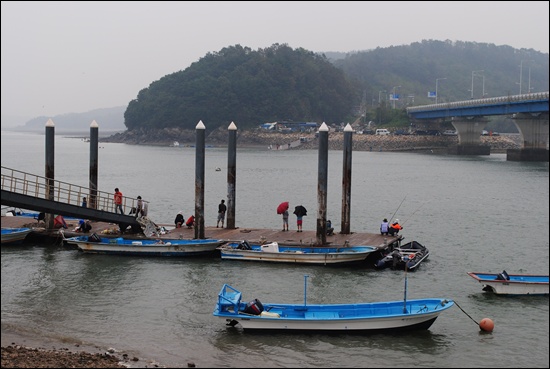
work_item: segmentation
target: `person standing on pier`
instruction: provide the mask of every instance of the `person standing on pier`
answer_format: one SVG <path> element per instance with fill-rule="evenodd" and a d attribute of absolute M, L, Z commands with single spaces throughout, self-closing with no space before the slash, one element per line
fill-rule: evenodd
<path fill-rule="evenodd" d="M 282 214 L 283 224 L 283 231 L 289 231 L 288 219 L 289 217 L 288 209 L 284 211 Z"/>
<path fill-rule="evenodd" d="M 119 191 L 119 188 L 115 188 L 114 198 L 115 208 L 115 212 L 120 211 L 121 214 L 124 215 L 124 212 L 122 206 L 122 200 L 123 196 L 122 192 Z"/>
<path fill-rule="evenodd" d="M 138 196 L 137 199 L 137 207 L 135 216 L 137 219 L 140 214 L 143 216 L 144 216 L 143 211 L 143 201 L 141 196 Z"/>
<path fill-rule="evenodd" d="M 221 223 L 221 228 L 225 227 L 224 226 L 224 221 L 227 208 L 225 204 L 225 200 L 222 199 L 221 202 L 218 207 L 218 212 L 217 225 L 216 227 L 218 228 L 220 221 Z"/>

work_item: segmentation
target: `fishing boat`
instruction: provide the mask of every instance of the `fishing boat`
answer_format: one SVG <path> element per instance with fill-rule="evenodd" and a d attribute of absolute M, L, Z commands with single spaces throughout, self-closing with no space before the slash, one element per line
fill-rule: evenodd
<path fill-rule="evenodd" d="M 505 270 L 501 273 L 486 273 L 468 272 L 467 274 L 478 281 L 482 286 L 482 291 L 491 292 L 497 294 L 520 295 L 549 295 L 549 275 L 515 274 L 508 274 Z"/>
<path fill-rule="evenodd" d="M 423 261 L 429 257 L 429 249 L 416 241 L 411 241 L 411 242 L 401 245 L 396 246 L 387 252 L 375 263 L 375 267 L 378 269 L 390 268 L 398 270 L 404 270 L 415 271 Z"/>
<path fill-rule="evenodd" d="M 428 330 L 441 313 L 454 305 L 454 301 L 448 299 L 436 298 L 417 299 L 407 300 L 405 295 L 404 299 L 399 301 L 366 302 L 343 304 L 307 304 L 306 295 L 307 282 L 305 282 L 304 291 L 304 304 L 261 303 L 258 299 L 247 302 L 242 301 L 242 292 L 225 283 L 217 296 L 217 302 L 213 315 L 225 321 L 228 326 L 232 327 L 239 326 L 244 330 L 296 331 L 362 332 L 397 331 L 406 330 Z"/>
<path fill-rule="evenodd" d="M 32 232 L 32 228 L 1 228 L 1 245 L 15 244 L 22 243 L 28 234 Z"/>
<path fill-rule="evenodd" d="M 84 253 L 108 254 L 150 256 L 175 256 L 184 257 L 202 255 L 216 253 L 216 248 L 226 241 L 218 239 L 128 239 L 122 237 L 112 238 L 100 237 L 95 233 L 89 236 L 77 236 L 63 239 L 67 244 L 75 246 Z"/>
<path fill-rule="evenodd" d="M 345 247 L 323 246 L 296 246 L 280 245 L 276 242 L 264 244 L 251 244 L 246 241 L 239 242 L 231 242 L 218 247 L 222 259 L 272 262 L 287 263 L 318 264 L 322 265 L 351 263 L 364 261 L 371 253 L 379 249 L 372 246 L 355 246 Z"/>

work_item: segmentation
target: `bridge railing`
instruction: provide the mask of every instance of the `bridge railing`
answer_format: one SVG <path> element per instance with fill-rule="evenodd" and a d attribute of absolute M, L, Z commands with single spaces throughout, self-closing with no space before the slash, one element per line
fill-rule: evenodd
<path fill-rule="evenodd" d="M 549 92 L 542 92 L 538 93 L 534 93 L 518 95 L 513 95 L 500 97 L 477 99 L 444 103 L 425 105 L 406 108 L 408 113 L 421 112 L 427 110 L 443 110 L 462 107 L 475 106 L 482 104 L 485 105 L 508 103 L 513 103 L 533 101 L 548 100 L 549 98 Z"/>
<path fill-rule="evenodd" d="M 1 186 L 2 190 L 42 199 L 54 201 L 77 206 L 81 206 L 83 198 L 87 198 L 87 207 L 110 212 L 116 212 L 113 196 L 115 194 L 101 191 L 95 191 L 95 194 L 90 192 L 89 188 L 60 181 L 20 171 L 2 166 L 1 169 Z M 137 199 L 127 197 L 123 197 L 123 209 L 125 214 L 129 213 L 131 209 L 137 205 Z"/>

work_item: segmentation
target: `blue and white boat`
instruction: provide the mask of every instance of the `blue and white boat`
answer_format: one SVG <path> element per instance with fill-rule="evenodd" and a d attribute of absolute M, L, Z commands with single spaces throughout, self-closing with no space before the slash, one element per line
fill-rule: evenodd
<path fill-rule="evenodd" d="M 242 301 L 242 293 L 228 284 L 224 284 L 218 295 L 217 302 L 213 315 L 223 320 L 231 327 L 239 326 L 244 330 L 296 331 L 367 332 L 414 330 L 428 330 L 440 314 L 454 305 L 454 301 L 441 298 L 432 298 L 407 300 L 405 292 L 405 299 L 398 301 L 366 302 L 339 304 L 307 304 L 304 291 L 304 304 L 262 303 L 257 299 L 246 302 Z"/>
<path fill-rule="evenodd" d="M 216 248 L 226 241 L 218 239 L 127 239 L 122 237 L 114 238 L 99 237 L 96 233 L 89 236 L 78 236 L 63 239 L 67 244 L 75 246 L 84 253 L 148 256 L 173 256 L 184 257 L 211 254 L 217 253 Z"/>
<path fill-rule="evenodd" d="M 297 246 L 281 245 L 275 242 L 264 244 L 251 244 L 246 241 L 239 242 L 231 242 L 218 247 L 222 259 L 273 262 L 286 263 L 317 264 L 322 265 L 351 263 L 364 261 L 372 252 L 378 251 L 378 248 L 371 246 L 354 246 L 346 247 L 324 246 Z"/>
<path fill-rule="evenodd" d="M 32 228 L 5 228 L 1 228 L 1 245 L 15 244 L 22 243 L 28 234 L 32 232 Z"/>
<path fill-rule="evenodd" d="M 520 295 L 549 295 L 549 275 L 517 274 L 508 274 L 505 270 L 501 273 L 488 273 L 468 272 L 468 275 L 477 280 L 482 286 L 482 291 L 491 292 L 497 294 Z"/>

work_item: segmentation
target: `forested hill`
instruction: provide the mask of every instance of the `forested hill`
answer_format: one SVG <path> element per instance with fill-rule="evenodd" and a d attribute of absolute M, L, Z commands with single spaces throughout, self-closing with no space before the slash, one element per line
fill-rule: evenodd
<path fill-rule="evenodd" d="M 216 53 L 210 53 L 184 70 L 165 76 L 139 92 L 136 99 L 130 102 L 125 113 L 125 123 L 129 130 L 144 128 L 164 128 L 177 127 L 185 129 L 194 129 L 198 121 L 202 120 L 210 129 L 229 125 L 233 120 L 241 128 L 256 127 L 263 122 L 286 120 L 327 121 L 339 121 L 350 114 L 351 108 L 359 97 L 360 88 L 349 81 L 341 70 L 335 67 L 323 56 L 301 48 L 293 49 L 285 45 L 276 44 L 265 49 L 254 50 L 238 45 L 225 48 Z"/>
<path fill-rule="evenodd" d="M 393 92 L 393 87 L 399 86 L 395 92 L 400 95 L 400 100 L 409 104 L 420 105 L 434 103 L 433 99 L 428 98 L 428 91 L 435 91 L 438 78 L 438 102 L 469 100 L 472 96 L 472 80 L 473 82 L 473 98 L 490 97 L 495 97 L 519 94 L 519 83 L 521 77 L 522 93 L 535 92 L 549 91 L 549 55 L 530 49 L 515 49 L 509 46 L 500 46 L 484 43 L 424 40 L 410 45 L 398 46 L 349 53 L 342 56 L 336 53 L 327 53 L 334 65 L 343 70 L 347 76 L 360 82 L 366 94 L 366 102 L 378 101 L 379 91 Z M 523 71 L 520 76 L 520 65 Z"/>

